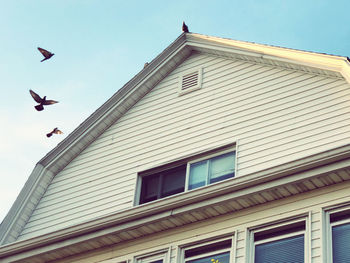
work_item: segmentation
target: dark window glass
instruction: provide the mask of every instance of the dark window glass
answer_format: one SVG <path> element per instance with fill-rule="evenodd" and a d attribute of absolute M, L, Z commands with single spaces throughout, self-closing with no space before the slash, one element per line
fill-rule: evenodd
<path fill-rule="evenodd" d="M 142 203 L 149 202 L 157 199 L 158 194 L 159 182 L 159 175 L 157 174 L 155 175 L 153 175 L 146 178 L 143 178 L 142 183 L 142 188 L 141 193 L 142 199 Z"/>
<path fill-rule="evenodd" d="M 172 195 L 183 192 L 184 191 L 186 172 L 186 166 L 182 166 L 169 170 L 168 170 L 162 173 L 163 175 L 161 197 L 164 197 Z"/>
<path fill-rule="evenodd" d="M 185 251 L 185 257 L 187 258 L 197 256 L 205 253 L 209 253 L 224 249 L 232 247 L 231 246 L 231 240 L 226 240 L 222 241 L 212 244 L 205 245 L 197 248 L 190 249 Z"/>
<path fill-rule="evenodd" d="M 349 219 L 350 217 L 350 210 L 347 210 L 343 211 L 335 213 L 330 214 L 330 221 L 331 223 L 336 222 L 340 222 L 338 221 Z"/>
<path fill-rule="evenodd" d="M 140 198 L 140 204 L 146 203 L 152 201 L 168 196 L 176 194 L 184 191 L 186 172 L 186 164 L 181 166 L 177 167 L 163 171 L 150 175 L 142 177 L 141 193 Z"/>
<path fill-rule="evenodd" d="M 299 222 L 298 222 L 282 226 L 281 226 L 277 228 L 269 229 L 264 231 L 258 232 L 254 234 L 254 242 L 270 238 L 277 237 L 282 235 L 291 234 L 291 233 L 305 230 L 305 221 L 301 221 Z"/>

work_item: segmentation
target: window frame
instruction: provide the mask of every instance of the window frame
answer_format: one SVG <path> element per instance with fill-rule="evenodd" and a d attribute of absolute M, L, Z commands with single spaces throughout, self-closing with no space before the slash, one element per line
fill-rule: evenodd
<path fill-rule="evenodd" d="M 186 175 L 185 188 L 185 192 L 188 191 L 192 191 L 196 189 L 208 186 L 219 182 L 212 183 L 208 183 L 209 179 L 209 174 L 208 169 L 209 171 L 209 167 L 207 164 L 207 169 L 206 184 L 203 186 L 193 189 L 189 190 L 188 187 L 189 187 L 190 173 L 190 168 L 191 164 L 192 164 L 207 160 L 208 161 L 215 158 L 228 153 L 232 152 L 235 154 L 234 159 L 235 157 L 234 170 L 234 176 L 231 178 L 227 178 L 230 179 L 235 178 L 237 174 L 237 153 L 236 149 L 225 149 L 225 150 L 215 153 L 210 154 L 187 162 Z M 228 179 L 225 179 L 221 181 L 224 181 Z"/>
<path fill-rule="evenodd" d="M 149 253 L 146 253 L 138 256 L 134 256 L 133 261 L 133 263 L 150 263 L 157 260 L 163 260 L 163 263 L 168 263 L 170 262 L 169 258 L 170 252 L 170 248 L 166 248 L 161 250 Z"/>
<path fill-rule="evenodd" d="M 225 237 L 213 239 L 205 241 L 201 240 L 194 243 L 194 244 L 183 246 L 181 248 L 180 261 L 178 262 L 184 263 L 190 260 L 194 260 L 220 253 L 228 252 L 229 254 L 229 262 L 232 262 L 232 259 L 234 255 L 235 234 L 231 235 L 229 235 Z M 193 249 L 200 248 L 206 246 L 214 245 L 218 243 L 225 241 L 230 241 L 232 245 L 228 248 L 220 249 L 210 252 L 186 258 L 185 255 L 186 251 L 192 250 Z"/>
<path fill-rule="evenodd" d="M 195 154 L 189 157 L 179 160 L 174 161 L 167 164 L 148 169 L 142 172 L 138 172 L 136 183 L 136 188 L 134 201 L 134 205 L 141 205 L 164 199 L 170 197 L 187 192 L 188 192 L 215 184 L 237 177 L 237 142 L 228 145 L 222 146 L 219 148 L 208 150 L 204 152 Z M 213 158 L 222 155 L 229 153 L 229 152 L 233 152 L 235 155 L 234 172 L 234 176 L 231 178 L 225 179 L 221 181 L 210 184 L 205 185 L 194 189 L 188 190 L 189 174 L 190 170 L 190 164 Z M 142 186 L 143 178 L 149 176 L 169 170 L 182 166 L 182 165 L 186 165 L 185 172 L 185 178 L 184 191 L 182 192 L 171 195 L 161 198 L 147 202 L 141 204 L 141 198 Z"/>
<path fill-rule="evenodd" d="M 139 204 L 149 203 L 150 202 L 165 198 L 169 196 L 170 196 L 185 192 L 186 189 L 184 188 L 184 191 L 170 195 L 164 196 L 162 198 L 162 194 L 164 194 L 163 188 L 162 185 L 164 181 L 164 177 L 167 176 L 163 173 L 166 171 L 174 170 L 181 167 L 181 166 L 185 166 L 185 164 L 181 164 L 173 167 L 168 167 L 168 169 L 162 170 L 160 170 L 156 172 L 144 175 L 140 178 L 140 187 L 139 192 L 140 190 L 138 201 Z M 157 199 L 150 201 L 141 203 L 143 188 L 143 178 L 148 177 L 153 177 L 151 176 L 156 176 L 158 177 L 157 182 Z M 186 181 L 186 173 L 185 176 L 184 180 Z M 185 168 L 185 174 L 186 172 L 186 166 Z M 185 183 L 184 186 L 185 187 Z"/>
<path fill-rule="evenodd" d="M 325 248 L 324 252 L 326 253 L 326 262 L 332 263 L 333 261 L 333 239 L 332 230 L 334 226 L 337 226 L 345 224 L 350 224 L 350 214 L 349 217 L 344 219 L 343 219 L 333 222 L 331 222 L 331 215 L 343 212 L 348 212 L 350 213 L 350 205 L 346 205 L 336 208 L 331 208 L 324 210 L 325 220 L 325 227 L 324 225 L 325 230 L 325 234 L 326 238 L 324 240 L 325 245 L 324 243 Z"/>
<path fill-rule="evenodd" d="M 255 263 L 255 251 L 256 245 L 258 245 L 276 241 L 282 240 L 287 238 L 299 236 L 302 234 L 304 235 L 304 262 L 308 262 L 309 248 L 309 218 L 306 216 L 301 218 L 293 219 L 281 222 L 277 222 L 262 226 L 249 229 L 249 244 L 247 247 L 249 250 L 249 258 L 248 263 Z M 261 233 L 269 230 L 273 230 L 272 234 L 273 233 L 277 233 L 283 227 L 299 223 L 304 222 L 305 230 L 299 230 L 292 232 L 284 234 L 277 235 L 269 238 L 265 238 L 257 241 L 254 240 L 255 233 Z"/>

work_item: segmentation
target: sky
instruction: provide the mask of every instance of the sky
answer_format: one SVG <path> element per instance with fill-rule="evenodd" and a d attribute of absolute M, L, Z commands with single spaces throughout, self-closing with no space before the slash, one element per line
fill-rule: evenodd
<path fill-rule="evenodd" d="M 41 159 L 118 90 L 142 69 L 145 62 L 149 62 L 159 54 L 181 34 L 182 21 L 186 22 L 191 32 L 220 37 L 303 50 L 350 57 L 350 25 L 349 20 L 350 0 L 244 0 L 217 1 L 197 0 L 158 1 L 80 0 L 18 0 L 14 1 L 0 0 L 0 89 L 2 97 L 0 108 L 0 221 L 5 217 L 35 166 L 37 162 Z M 58 104 L 48 106 L 40 113 L 34 109 L 35 103 L 29 93 L 30 88 L 42 96 L 59 101 Z M 36 47 L 45 48 L 55 54 L 51 59 L 41 63 L 42 56 Z M 45 134 L 57 127 L 65 133 L 47 138 Z"/>

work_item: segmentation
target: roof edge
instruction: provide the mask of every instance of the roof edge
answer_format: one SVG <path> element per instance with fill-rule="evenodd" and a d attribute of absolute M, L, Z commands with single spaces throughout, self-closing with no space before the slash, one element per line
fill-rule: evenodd
<path fill-rule="evenodd" d="M 42 175 L 45 169 L 43 165 L 37 164 L 26 182 L 16 199 L 14 203 L 0 225 L 0 245 L 8 242 L 12 242 L 12 238 L 13 239 L 17 238 L 11 233 L 15 228 L 18 228 L 18 224 L 17 226 L 16 223 L 20 217 L 20 213 L 28 203 L 31 195 L 40 181 Z"/>
<path fill-rule="evenodd" d="M 211 46 L 218 47 L 236 48 L 250 52 L 256 53 L 257 56 L 263 59 L 269 59 L 287 63 L 299 64 L 305 66 L 318 68 L 331 71 L 335 71 L 341 73 L 348 83 L 350 84 L 350 63 L 348 57 L 314 52 L 287 48 L 254 43 L 210 36 L 193 33 L 188 36 L 189 43 L 197 44 L 206 44 L 210 43 Z"/>

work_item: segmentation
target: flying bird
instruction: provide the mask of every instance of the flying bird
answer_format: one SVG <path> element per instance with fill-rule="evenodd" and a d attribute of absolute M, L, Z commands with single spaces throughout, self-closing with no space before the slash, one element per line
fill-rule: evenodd
<path fill-rule="evenodd" d="M 46 60 L 51 58 L 54 54 L 42 48 L 38 47 L 38 49 L 44 57 L 43 61 L 42 59 L 41 62 L 42 62 Z"/>
<path fill-rule="evenodd" d="M 30 90 L 30 93 L 33 98 L 39 105 L 34 106 L 37 111 L 42 111 L 44 109 L 43 105 L 49 105 L 53 104 L 58 103 L 58 101 L 52 100 L 46 100 L 46 96 L 45 95 L 42 99 L 38 94 L 37 95 L 34 91 Z"/>
<path fill-rule="evenodd" d="M 189 32 L 188 27 L 183 20 L 182 30 L 183 32 L 188 33 Z"/>
<path fill-rule="evenodd" d="M 54 134 L 63 134 L 63 132 L 56 127 L 57 128 L 54 128 L 51 132 L 46 134 L 46 135 L 48 138 L 52 136 Z"/>

